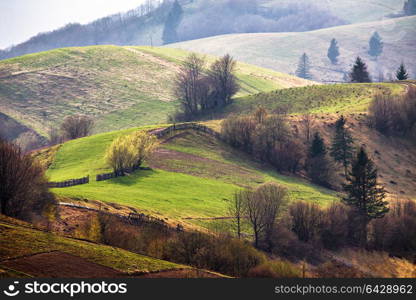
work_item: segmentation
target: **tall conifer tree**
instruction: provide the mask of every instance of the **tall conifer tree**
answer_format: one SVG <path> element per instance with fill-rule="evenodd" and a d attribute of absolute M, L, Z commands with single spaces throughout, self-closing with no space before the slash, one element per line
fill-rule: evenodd
<path fill-rule="evenodd" d="M 378 177 L 377 170 L 372 161 L 368 156 L 363 146 L 358 153 L 352 164 L 352 168 L 347 177 L 347 183 L 343 186 L 347 196 L 342 199 L 344 203 L 352 207 L 356 210 L 359 219 L 357 223 L 358 239 L 361 246 L 365 246 L 367 241 L 367 225 L 372 219 L 381 218 L 388 212 L 388 204 L 385 200 L 385 191 L 383 187 L 379 186 L 377 179 Z"/>

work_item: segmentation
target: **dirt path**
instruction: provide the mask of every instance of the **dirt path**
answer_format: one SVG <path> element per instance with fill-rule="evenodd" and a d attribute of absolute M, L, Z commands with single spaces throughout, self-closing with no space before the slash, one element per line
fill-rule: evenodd
<path fill-rule="evenodd" d="M 127 47 L 125 47 L 125 49 L 136 54 L 142 58 L 148 61 L 153 62 L 157 64 L 161 65 L 167 68 L 174 70 L 175 72 L 179 72 L 180 71 L 180 67 L 176 64 L 160 58 L 154 55 L 147 53 L 148 52 L 138 50 L 133 48 Z"/>

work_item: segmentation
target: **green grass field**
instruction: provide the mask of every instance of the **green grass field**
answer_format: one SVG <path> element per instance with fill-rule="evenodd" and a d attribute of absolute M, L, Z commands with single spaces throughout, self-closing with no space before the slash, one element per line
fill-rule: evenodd
<path fill-rule="evenodd" d="M 287 108 L 289 113 L 294 114 L 302 114 L 307 112 L 315 114 L 338 113 L 363 113 L 367 111 L 369 105 L 375 94 L 379 93 L 399 95 L 405 91 L 405 85 L 394 83 L 379 83 L 377 84 L 349 84 L 327 85 L 320 85 L 298 88 L 279 90 L 267 93 L 262 93 L 250 96 L 238 98 L 219 115 L 223 116 L 230 113 L 249 113 L 254 111 L 257 106 L 262 106 L 271 111 L 281 108 Z"/>
<path fill-rule="evenodd" d="M 414 49 L 416 45 L 416 38 L 414 32 L 416 24 L 416 16 L 389 19 L 384 19 L 372 22 L 347 25 L 306 32 L 233 34 L 219 36 L 167 45 L 171 48 L 177 48 L 216 55 L 230 54 L 240 61 L 294 75 L 300 57 L 305 51 L 310 58 L 311 70 L 314 80 L 331 82 L 336 81 L 342 81 L 345 73 L 349 72 L 356 56 L 361 56 L 369 66 L 369 70 L 374 79 L 378 79 L 380 72 L 384 73 L 385 78 L 393 77 L 401 62 L 405 63 L 412 76 L 416 76 L 416 55 Z M 380 33 L 384 43 L 384 50 L 381 56 L 376 60 L 368 55 L 368 42 L 371 36 L 376 31 Z M 340 48 L 340 55 L 338 64 L 332 65 L 327 57 L 327 51 L 332 38 L 336 38 Z M 327 6 L 336 5 L 341 5 L 341 1 L 329 1 Z M 378 1 L 365 1 L 370 7 Z M 342 1 L 346 5 L 352 6 L 351 1 Z M 362 9 L 361 5 L 355 5 L 358 10 Z M 346 9 L 345 12 L 355 11 Z"/>
<path fill-rule="evenodd" d="M 59 125 L 65 116 L 73 114 L 84 114 L 94 117 L 96 121 L 95 132 L 97 133 L 139 126 L 162 123 L 166 122 L 168 115 L 175 111 L 177 104 L 173 95 L 173 80 L 182 61 L 189 53 L 182 50 L 173 50 L 162 48 L 140 47 L 92 46 L 84 47 L 58 49 L 0 61 L 0 103 L 3 113 L 45 136 L 50 127 Z M 237 74 L 242 88 L 239 96 L 289 87 L 302 86 L 312 83 L 298 78 L 247 64 L 239 64 Z"/>
<path fill-rule="evenodd" d="M 95 174 L 110 171 L 103 158 L 106 148 L 117 135 L 130 133 L 135 128 L 118 132 L 106 133 L 68 142 L 63 145 L 57 152 L 53 163 L 47 173 L 51 181 L 58 181 L 90 175 L 92 180 L 89 184 L 53 190 L 57 195 L 78 199 L 97 200 L 121 204 L 132 207 L 142 212 L 174 220 L 180 220 L 184 218 L 201 218 L 222 217 L 227 215 L 227 199 L 231 199 L 235 191 L 244 187 L 253 186 L 270 181 L 278 182 L 289 189 L 292 200 L 313 201 L 322 205 L 326 205 L 337 200 L 337 195 L 333 192 L 313 185 L 301 179 L 280 175 L 267 167 L 253 161 L 246 155 L 237 151 L 209 136 L 199 134 L 191 131 L 162 145 L 160 149 L 170 151 L 174 158 L 158 156 L 158 152 L 146 163 L 154 168 L 149 171 L 141 170 L 129 176 L 101 182 L 95 182 Z M 200 222 L 190 220 L 190 223 L 199 224 Z"/>

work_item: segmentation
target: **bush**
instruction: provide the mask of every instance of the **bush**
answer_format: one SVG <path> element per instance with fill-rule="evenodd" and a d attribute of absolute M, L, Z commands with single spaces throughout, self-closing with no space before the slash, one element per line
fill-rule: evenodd
<path fill-rule="evenodd" d="M 292 222 L 292 231 L 298 236 L 299 240 L 305 242 L 312 241 L 317 238 L 321 227 L 323 212 L 318 205 L 313 203 L 297 202 L 289 207 L 289 213 L 291 217 Z"/>
<path fill-rule="evenodd" d="M 256 123 L 254 119 L 249 116 L 230 116 L 222 122 L 221 133 L 222 137 L 226 142 L 232 146 L 240 149 L 249 153 L 253 152 L 252 151 L 252 145 L 253 135 L 256 129 Z"/>
<path fill-rule="evenodd" d="M 232 146 L 252 154 L 257 158 L 274 166 L 278 171 L 295 173 L 298 172 L 305 157 L 303 145 L 294 138 L 286 121 L 281 115 L 268 115 L 263 108 L 259 107 L 253 115 L 237 116 L 231 116 L 222 122 L 221 134 L 224 140 Z"/>
<path fill-rule="evenodd" d="M 111 166 L 116 174 L 120 175 L 124 175 L 125 171 L 134 170 L 140 167 L 143 162 L 151 153 L 157 145 L 157 139 L 155 136 L 143 131 L 138 131 L 127 136 L 123 136 L 116 138 L 106 151 L 105 158 L 109 166 Z"/>
<path fill-rule="evenodd" d="M 348 217 L 351 213 L 349 208 L 345 205 L 341 203 L 333 203 L 330 207 L 325 210 L 322 215 L 321 225 L 320 236 L 321 241 L 324 247 L 331 250 L 335 250 L 347 244 L 348 239 L 349 225 L 349 217 Z"/>

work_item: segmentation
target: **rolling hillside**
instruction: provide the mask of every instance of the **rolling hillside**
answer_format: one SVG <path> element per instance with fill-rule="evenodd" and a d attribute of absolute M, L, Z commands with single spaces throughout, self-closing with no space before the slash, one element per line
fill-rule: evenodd
<path fill-rule="evenodd" d="M 295 32 L 330 27 L 343 24 L 377 21 L 392 15 L 400 15 L 403 6 L 404 0 L 284 0 L 259 0 L 255 1 L 235 0 L 217 0 L 213 1 L 203 0 L 180 0 L 183 9 L 183 13 L 179 27 L 179 41 L 230 33 L 257 32 L 282 32 L 291 31 Z M 0 59 L 65 47 L 97 45 L 163 45 L 162 34 L 166 20 L 171 8 L 169 1 L 164 1 L 161 6 L 159 1 L 151 0 L 145 2 L 153 4 L 149 7 L 145 4 L 126 13 L 107 16 L 87 24 L 69 24 L 61 28 L 35 36 L 25 42 L 0 51 Z"/>
<path fill-rule="evenodd" d="M 130 176 L 99 182 L 95 182 L 95 174 L 111 172 L 104 160 L 104 151 L 116 136 L 127 134 L 138 128 L 131 128 L 126 130 L 104 133 L 68 142 L 52 151 L 46 152 L 39 157 L 50 161 L 47 174 L 51 181 L 62 181 L 89 175 L 93 179 L 89 184 L 53 190 L 58 195 L 75 199 L 88 199 L 120 204 L 160 218 L 168 218 L 172 223 L 179 222 L 186 225 L 208 227 L 210 218 L 223 218 L 226 214 L 226 201 L 240 188 L 257 185 L 269 181 L 279 182 L 289 189 L 292 200 L 314 201 L 322 205 L 326 205 L 337 199 L 336 193 L 313 185 L 301 178 L 284 176 L 275 172 L 267 166 L 254 161 L 244 153 L 233 149 L 211 136 L 189 130 L 178 133 L 164 142 L 146 164 L 153 169 L 139 171 Z M 414 175 L 416 156 L 414 145 L 401 139 L 388 138 L 367 127 L 364 116 L 369 102 L 374 94 L 380 92 L 398 94 L 405 90 L 405 84 L 353 84 L 345 85 L 314 86 L 288 89 L 239 98 L 218 116 L 219 120 L 209 121 L 205 124 L 219 131 L 220 119 L 231 113 L 251 113 L 259 104 L 272 111 L 283 104 L 292 103 L 289 120 L 294 128 L 299 128 L 300 113 L 311 112 L 316 116 L 315 124 L 328 142 L 333 133 L 332 125 L 341 113 L 347 117 L 354 136 L 360 144 L 365 144 L 376 161 L 380 171 L 380 180 L 386 186 L 392 197 L 416 198 L 415 179 Z M 143 130 L 154 130 L 164 125 L 155 125 L 139 128 Z M 385 159 L 388 163 L 382 163 Z"/>
<path fill-rule="evenodd" d="M 173 79 L 178 71 L 182 60 L 188 55 L 186 51 L 145 47 L 96 46 L 92 47 L 61 49 L 0 61 L 0 112 L 10 118 L 21 125 L 33 130 L 44 137 L 51 126 L 58 126 L 64 117 L 71 114 L 84 114 L 96 118 L 96 132 L 103 132 L 149 124 L 165 123 L 168 115 L 174 111 L 177 104 L 172 94 Z M 239 96 L 288 87 L 302 86 L 312 83 L 295 77 L 240 63 L 237 73 L 242 88 Z M 15 139 L 22 133 L 16 132 Z"/>
<path fill-rule="evenodd" d="M 302 129 L 302 114 L 309 113 L 314 117 L 314 129 L 319 131 L 325 138 L 328 145 L 333 135 L 333 125 L 341 114 L 347 118 L 349 127 L 356 142 L 356 146 L 363 145 L 365 146 L 378 167 L 380 176 L 379 180 L 386 187 L 390 198 L 407 198 L 416 199 L 416 149 L 415 140 L 386 136 L 369 127 L 366 118 L 369 104 L 374 95 L 380 93 L 398 95 L 404 93 L 407 89 L 407 85 L 414 85 L 415 81 L 395 83 L 345 84 L 314 86 L 288 89 L 238 98 L 223 111 L 215 115 L 219 119 L 224 118 L 231 114 L 250 114 L 259 106 L 266 108 L 269 112 L 287 110 L 289 117 L 289 121 L 295 128 Z M 210 126 L 219 130 L 220 121 L 215 120 L 205 122 Z M 341 172 L 337 175 L 339 182 L 343 180 Z"/>
<path fill-rule="evenodd" d="M 365 60 L 374 79 L 378 79 L 380 71 L 388 81 L 389 75 L 393 76 L 399 65 L 403 61 L 412 75 L 416 77 L 416 54 L 414 50 L 416 46 L 416 38 L 414 32 L 416 24 L 416 16 L 412 16 L 358 24 L 342 26 L 308 32 L 290 33 L 260 33 L 225 35 L 168 45 L 168 47 L 218 55 L 229 53 L 238 60 L 252 64 L 290 74 L 294 74 L 299 58 L 306 51 L 311 61 L 313 79 L 319 81 L 342 81 L 345 73 L 349 72 L 356 56 L 361 56 Z M 368 42 L 374 31 L 378 31 L 384 42 L 384 52 L 376 61 L 368 56 Z M 341 54 L 338 65 L 332 65 L 327 57 L 327 49 L 332 38 L 336 38 L 339 43 Z"/>

